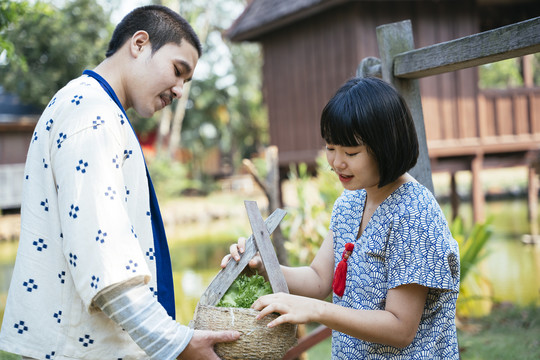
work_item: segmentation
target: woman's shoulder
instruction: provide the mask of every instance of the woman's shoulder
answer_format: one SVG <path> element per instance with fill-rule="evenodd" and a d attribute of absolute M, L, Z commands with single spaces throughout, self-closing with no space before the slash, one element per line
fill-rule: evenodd
<path fill-rule="evenodd" d="M 358 190 L 344 190 L 335 202 L 334 205 L 334 209 L 338 207 L 345 207 L 347 208 L 355 206 L 365 201 L 366 194 L 365 190 L 362 189 Z"/>

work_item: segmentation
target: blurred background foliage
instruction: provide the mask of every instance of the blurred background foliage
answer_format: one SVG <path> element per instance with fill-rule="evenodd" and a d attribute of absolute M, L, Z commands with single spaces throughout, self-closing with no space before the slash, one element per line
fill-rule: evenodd
<path fill-rule="evenodd" d="M 172 106 L 150 118 L 142 118 L 129 109 L 128 115 L 140 138 L 156 139 L 155 153 L 146 153 L 149 169 L 164 181 L 169 183 L 180 175 L 193 181 L 182 182 L 188 189 L 205 187 L 217 177 L 232 174 L 241 167 L 241 160 L 261 151 L 268 143 L 267 118 L 261 91 L 261 72 L 262 60 L 259 45 L 250 43 L 232 44 L 224 37 L 224 33 L 247 4 L 247 0 L 165 0 L 146 2 L 132 2 L 121 15 L 137 6 L 150 3 L 163 4 L 179 12 L 191 23 L 201 40 L 204 50 L 190 85 L 185 91 L 186 99 L 174 102 Z M 122 0 L 54 0 L 22 1 L 2 0 L 0 6 L 0 84 L 7 92 L 17 94 L 22 102 L 44 108 L 56 91 L 87 68 L 92 68 L 102 61 L 114 27 L 121 17 L 113 23 L 112 17 L 127 6 Z M 218 158 L 213 167 L 205 166 L 212 151 Z M 162 172 L 164 163 L 168 163 L 176 171 Z M 171 195 L 182 193 L 176 190 L 166 191 Z M 173 163 L 182 162 L 183 171 Z"/>
<path fill-rule="evenodd" d="M 252 43 L 231 43 L 223 34 L 241 13 L 249 0 L 163 0 L 128 2 L 117 0 L 48 0 L 26 1 L 1 0 L 0 7 L 0 84 L 6 91 L 18 95 L 23 102 L 43 108 L 55 92 L 85 69 L 94 67 L 103 59 L 107 44 L 115 25 L 130 9 L 143 4 L 153 3 L 166 5 L 179 12 L 191 23 L 201 39 L 204 50 L 191 83 L 182 101 L 175 101 L 172 106 L 149 119 L 140 117 L 133 111 L 127 111 L 130 119 L 140 138 L 155 141 L 155 153 L 146 154 L 150 170 L 166 183 L 183 176 L 192 180 L 180 182 L 188 189 L 203 189 L 218 177 L 239 173 L 243 159 L 262 152 L 269 142 L 267 115 L 263 100 L 261 75 L 262 59 L 260 45 Z M 479 67 L 479 81 L 481 89 L 523 85 L 522 64 L 518 58 Z M 540 83 L 540 54 L 535 54 L 533 64 L 535 83 Z M 177 171 L 161 171 L 166 163 Z M 182 189 L 174 189 L 166 195 L 182 194 Z M 181 161 L 183 169 L 178 166 L 172 164 Z M 208 160 L 213 155 L 213 162 Z"/>

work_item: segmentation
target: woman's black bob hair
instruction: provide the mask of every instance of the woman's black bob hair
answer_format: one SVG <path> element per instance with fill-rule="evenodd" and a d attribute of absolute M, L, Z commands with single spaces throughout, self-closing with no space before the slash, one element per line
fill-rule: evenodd
<path fill-rule="evenodd" d="M 365 145 L 378 163 L 380 177 L 378 187 L 382 187 L 394 181 L 400 176 L 409 170 L 416 164 L 419 153 L 419 146 L 415 126 L 408 107 L 403 98 L 391 85 L 378 78 L 369 77 L 367 78 L 353 78 L 347 81 L 337 92 L 324 108 L 321 117 L 321 135 L 327 144 L 350 147 Z"/>

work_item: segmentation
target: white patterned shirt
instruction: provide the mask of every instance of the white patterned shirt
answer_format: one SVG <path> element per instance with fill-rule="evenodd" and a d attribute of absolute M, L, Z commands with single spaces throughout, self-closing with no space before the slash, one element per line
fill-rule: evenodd
<path fill-rule="evenodd" d="M 142 284 L 155 297 L 157 293 L 155 252 L 150 210 L 148 183 L 143 155 L 138 141 L 124 113 L 94 78 L 84 75 L 72 81 L 57 93 L 48 105 L 37 124 L 29 149 L 26 163 L 21 213 L 21 233 L 19 247 L 0 335 L 0 349 L 38 359 L 149 359 L 146 354 L 123 329 L 97 308 L 93 302 L 97 293 L 108 287 L 128 282 Z M 189 342 L 190 333 L 185 329 L 185 335 Z"/>
<path fill-rule="evenodd" d="M 415 283 L 429 288 L 426 302 L 416 336 L 411 344 L 403 349 L 365 341 L 333 330 L 332 347 L 332 359 L 411 359 L 440 360 L 459 359 L 459 354 L 455 323 L 455 314 L 460 278 L 459 249 L 449 230 L 445 217 L 432 193 L 419 183 L 409 182 L 399 187 L 378 207 L 358 240 L 357 236 L 366 198 L 365 190 L 345 191 L 335 203 L 329 228 L 333 231 L 335 264 L 339 264 L 346 242 L 356 244 L 348 260 L 345 291 L 342 298 L 333 294 L 333 302 L 338 305 L 354 309 L 375 310 L 384 310 L 388 291 L 401 285 Z"/>

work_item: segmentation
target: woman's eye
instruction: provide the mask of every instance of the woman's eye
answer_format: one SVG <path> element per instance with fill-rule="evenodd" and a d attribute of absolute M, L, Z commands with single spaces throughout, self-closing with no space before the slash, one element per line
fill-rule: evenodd
<path fill-rule="evenodd" d="M 332 151 L 335 149 L 327 146 L 326 145 L 326 150 L 328 151 Z"/>
<path fill-rule="evenodd" d="M 358 152 L 354 153 L 345 153 L 346 155 L 350 157 L 354 156 L 358 154 Z"/>
<path fill-rule="evenodd" d="M 181 73 L 175 65 L 174 67 L 175 75 L 178 76 L 182 75 L 181 74 Z"/>

